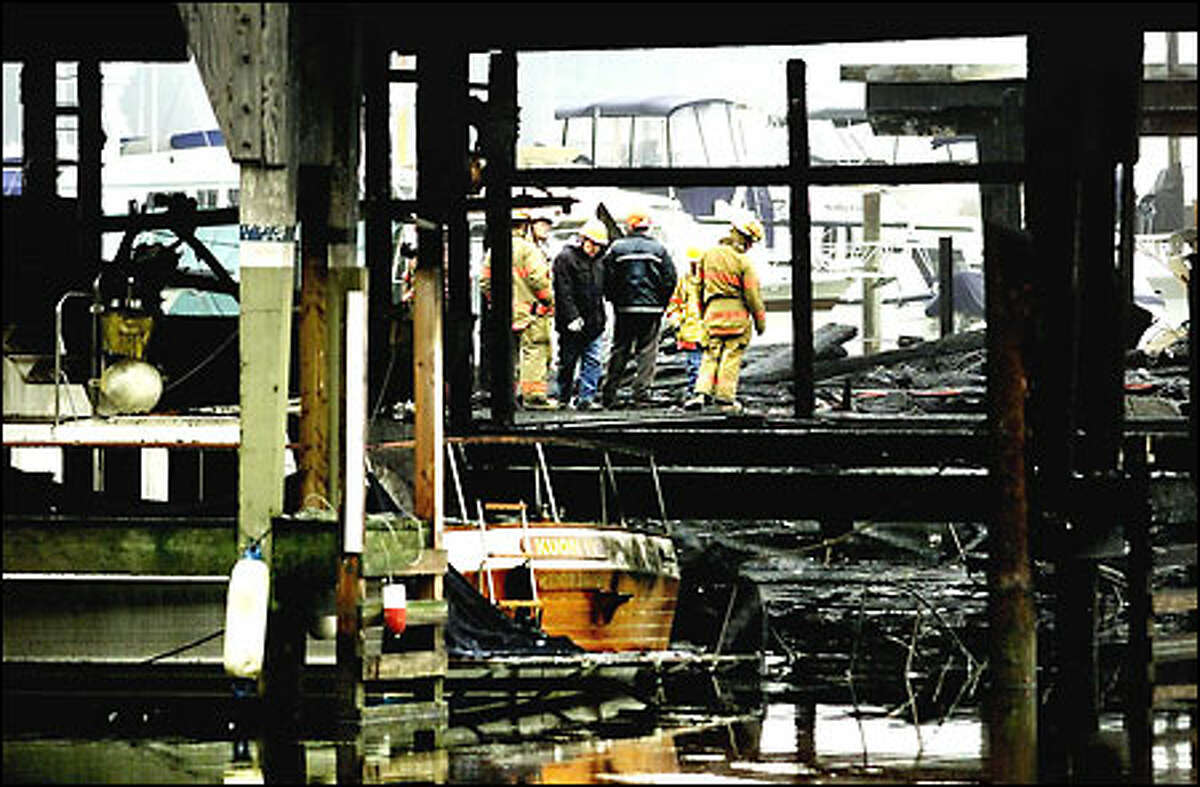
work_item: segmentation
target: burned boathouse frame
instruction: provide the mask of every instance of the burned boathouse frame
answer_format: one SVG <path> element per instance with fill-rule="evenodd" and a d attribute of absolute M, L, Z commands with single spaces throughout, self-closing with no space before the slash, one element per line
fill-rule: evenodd
<path fill-rule="evenodd" d="M 1029 548 L 1061 565 L 1081 582 L 1063 582 L 1062 610 L 1085 607 L 1098 547 L 1114 536 L 1130 544 L 1131 619 L 1149 618 L 1147 529 L 1157 514 L 1148 482 L 1151 471 L 1194 473 L 1165 494 L 1194 519 L 1195 408 L 1188 420 L 1128 421 L 1122 409 L 1122 317 L 1130 273 L 1131 182 L 1125 177 L 1117 200 L 1113 173 L 1133 166 L 1138 133 L 1195 134 L 1195 76 L 1189 94 L 1146 112 L 1153 89 L 1143 78 L 1139 44 L 1144 31 L 1196 29 L 1194 7 L 1140 4 L 1093 11 L 1090 50 L 1107 56 L 1102 60 L 1077 56 L 1078 20 L 1062 8 L 905 6 L 899 17 L 872 6 L 873 21 L 848 6 L 806 6 L 804 23 L 731 30 L 726 20 L 696 20 L 699 30 L 649 24 L 630 30 L 567 31 L 529 26 L 416 22 L 404 7 L 348 6 L 355 23 L 364 102 L 366 194 L 362 205 L 370 299 L 368 380 L 377 385 L 386 367 L 388 295 L 391 291 L 392 222 L 421 217 L 419 266 L 445 283 L 446 425 L 451 433 L 522 431 L 534 434 L 553 427 L 514 423 L 510 367 L 501 361 L 492 368 L 491 419 L 477 422 L 472 413 L 469 356 L 468 210 L 487 212 L 498 304 L 509 304 L 507 217 L 513 204 L 555 204 L 554 200 L 513 200 L 510 190 L 524 186 L 782 184 L 792 187 L 792 226 L 806 228 L 805 194 L 809 185 L 978 182 L 986 192 L 984 213 L 1000 227 L 988 247 L 988 323 L 1014 332 L 990 331 L 989 417 L 929 423 L 903 419 L 836 425 L 814 420 L 808 249 L 803 241 L 793 250 L 794 418 L 785 423 L 643 422 L 604 427 L 605 435 L 656 449 L 666 495 L 727 516 L 771 516 L 1002 519 L 1013 562 L 995 569 L 1027 592 Z M 796 61 L 788 67 L 792 159 L 785 168 L 521 170 L 514 165 L 517 51 L 819 42 L 1026 34 L 1030 47 L 1027 79 L 990 99 L 995 159 L 974 164 L 828 168 L 808 165 L 804 132 L 804 66 Z M 99 215 L 99 178 L 98 61 L 114 55 L 186 59 L 186 34 L 168 6 L 142 11 L 121 6 L 107 23 L 82 7 L 65 8 L 76 20 L 65 25 L 52 5 L 5 4 L 5 57 L 29 62 L 31 84 L 59 59 L 81 60 L 80 259 L 97 258 L 99 232 L 129 222 Z M 417 83 L 418 167 L 454 176 L 421 178 L 416 201 L 392 200 L 388 183 L 387 87 L 392 81 Z M 53 194 L 53 104 L 34 92 L 26 105 L 27 195 Z M 1134 625 L 1131 741 L 1134 774 L 1147 773 L 1151 659 L 1144 626 Z M 1065 660 L 1085 666 L 1072 674 L 1060 710 L 1086 708 L 1085 726 L 1094 725 L 1096 680 L 1090 656 L 1095 644 L 1086 623 L 1060 633 Z M 469 125 L 477 127 L 487 155 L 487 197 L 472 197 L 466 152 Z M 470 52 L 493 51 L 486 103 L 469 102 L 466 62 Z M 1000 602 L 996 630 L 1028 634 L 1031 623 Z M 710 480 L 736 477 L 740 493 L 720 495 L 729 511 L 717 509 Z M 387 61 L 391 50 L 417 52 L 416 71 L 393 71 Z M 1028 691 L 1029 652 L 1015 654 L 1014 692 Z M 1113 224 L 1125 233 L 1118 268 L 1111 266 Z M 1023 182 L 1025 223 L 1022 227 L 1012 196 Z M 201 216 L 203 222 L 228 223 L 238 218 L 228 212 Z M 161 35 L 149 36 L 129 19 L 148 20 Z M 741 6 L 742 13 L 775 14 L 770 6 Z M 1013 740 L 1030 740 L 1029 719 Z M 499 346 L 512 339 L 507 330 L 497 330 Z"/>

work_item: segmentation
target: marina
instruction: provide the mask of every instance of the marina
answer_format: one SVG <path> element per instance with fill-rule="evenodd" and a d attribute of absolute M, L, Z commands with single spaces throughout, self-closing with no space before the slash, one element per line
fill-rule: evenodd
<path fill-rule="evenodd" d="M 860 6 L 814 7 L 802 27 L 695 12 L 699 35 L 647 18 L 636 25 L 510 26 L 512 10 L 436 8 L 415 24 L 411 6 L 6 3 L 5 30 L 3 558 L 5 782 L 350 783 L 793 783 L 798 782 L 1194 783 L 1196 776 L 1196 44 L 1194 7 L 1159 3 L 1111 7 L 1090 14 L 1090 47 L 1079 52 L 1077 21 L 1040 6 L 922 14 Z M 599 397 L 554 375 L 578 338 L 604 378 Z M 652 313 L 678 279 L 679 319 Z M 637 332 L 638 372 L 620 367 Z"/>

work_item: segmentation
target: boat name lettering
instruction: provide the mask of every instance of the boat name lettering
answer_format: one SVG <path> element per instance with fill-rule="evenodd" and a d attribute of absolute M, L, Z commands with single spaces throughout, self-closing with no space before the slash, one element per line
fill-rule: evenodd
<path fill-rule="evenodd" d="M 531 554 L 538 556 L 604 557 L 603 550 L 600 544 L 594 541 L 576 537 L 562 536 L 535 536 L 530 538 Z"/>

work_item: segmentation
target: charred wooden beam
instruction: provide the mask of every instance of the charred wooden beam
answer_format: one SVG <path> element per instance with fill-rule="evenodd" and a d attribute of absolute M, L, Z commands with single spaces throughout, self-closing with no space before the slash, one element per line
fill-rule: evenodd
<path fill-rule="evenodd" d="M 814 409 L 812 327 L 812 300 L 810 226 L 810 212 L 808 198 L 809 153 L 806 100 L 806 67 L 803 60 L 790 60 L 787 67 L 789 151 L 789 163 L 792 170 L 789 206 L 790 211 L 792 270 L 791 280 L 794 411 L 797 418 L 811 418 Z"/>
<path fill-rule="evenodd" d="M 1033 587 L 1025 413 L 1028 378 L 1025 350 L 1028 313 L 1027 289 L 1032 256 L 1027 240 L 1002 225 L 985 223 L 985 264 L 988 306 L 988 422 L 993 454 L 989 464 L 991 512 L 988 516 L 989 666 L 991 676 L 985 711 L 991 780 L 1002 783 L 1029 783 L 1037 780 L 1037 642 Z"/>
<path fill-rule="evenodd" d="M 490 324 L 484 325 L 489 337 L 490 393 L 491 420 L 495 425 L 512 426 L 515 407 L 513 384 L 514 372 L 510 358 L 514 339 L 511 329 L 512 289 L 511 187 L 517 184 L 515 173 L 517 106 L 517 64 L 514 50 L 505 50 L 492 55 L 489 70 L 488 120 L 486 129 L 481 134 L 481 144 L 487 164 L 484 175 L 487 192 L 487 239 L 490 255 L 491 295 L 489 312 Z"/>

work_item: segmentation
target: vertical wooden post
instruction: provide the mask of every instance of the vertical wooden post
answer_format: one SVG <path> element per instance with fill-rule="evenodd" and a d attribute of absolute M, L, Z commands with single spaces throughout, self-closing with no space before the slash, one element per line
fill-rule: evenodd
<path fill-rule="evenodd" d="M 78 71 L 79 121 L 78 209 L 80 228 L 80 262 L 85 266 L 98 265 L 102 251 L 99 218 L 102 212 L 101 197 L 101 163 L 103 131 L 101 125 L 101 95 L 102 87 L 100 65 L 96 58 L 80 60 Z"/>
<path fill-rule="evenodd" d="M 294 169 L 241 165 L 240 293 L 239 346 L 241 360 L 238 543 L 240 549 L 262 538 L 263 555 L 269 560 L 270 540 L 264 538 L 273 517 L 282 514 L 288 375 L 294 266 Z"/>
<path fill-rule="evenodd" d="M 1132 261 L 1132 252 L 1114 256 L 1113 231 L 1118 212 L 1114 175 L 1118 167 L 1127 172 L 1136 156 L 1141 73 L 1141 32 L 1109 26 L 1094 30 L 1095 41 L 1107 55 L 1073 70 L 1080 95 L 1074 139 L 1075 168 L 1073 175 L 1079 185 L 1074 221 L 1078 319 L 1077 400 L 1079 448 L 1074 472 L 1108 485 L 1115 481 L 1124 422 L 1124 327 L 1127 305 L 1121 295 L 1122 256 Z M 1098 645 L 1098 562 L 1093 555 L 1082 555 L 1074 541 L 1090 541 L 1118 527 L 1118 511 L 1090 505 L 1078 516 L 1075 531 L 1055 569 L 1060 581 L 1056 612 L 1060 674 L 1057 712 L 1060 738 L 1068 752 L 1067 779 L 1085 776 L 1091 763 L 1086 744 L 1099 729 L 1101 688 Z"/>
<path fill-rule="evenodd" d="M 462 109 L 466 101 L 467 60 L 465 51 L 442 47 L 421 50 L 418 54 L 418 81 L 416 98 L 418 182 L 418 257 L 413 279 L 414 391 L 414 503 L 417 517 L 430 523 L 438 540 L 443 527 L 444 445 L 444 373 L 443 327 L 446 227 L 467 183 L 467 149 Z"/>
<path fill-rule="evenodd" d="M 392 347 L 392 324 L 395 317 L 392 282 L 393 226 L 389 205 L 392 195 L 390 182 L 392 154 L 389 127 L 389 83 L 388 78 L 390 50 L 379 29 L 367 29 L 362 32 L 363 39 L 361 68 L 363 88 L 364 126 L 365 246 L 370 287 L 369 354 L 369 389 L 372 395 L 369 406 L 373 407 L 378 399 L 385 408 L 388 404 L 384 383 Z"/>
<path fill-rule="evenodd" d="M 792 269 L 791 286 L 792 306 L 794 415 L 798 418 L 811 418 L 815 406 L 812 374 L 813 350 L 811 256 L 811 222 L 808 192 L 808 171 L 809 163 L 806 90 L 806 65 L 804 60 L 788 60 L 787 72 L 790 185 L 789 221 L 791 232 L 791 251 Z"/>
<path fill-rule="evenodd" d="M 448 378 L 448 410 L 450 430 L 460 434 L 469 429 L 472 419 L 471 404 L 474 385 L 473 330 L 471 307 L 471 249 L 465 202 L 470 182 L 468 143 L 467 109 L 469 72 L 467 51 L 457 47 L 448 47 L 444 55 L 445 87 L 441 100 L 445 106 L 442 112 L 445 129 L 435 150 L 430 150 L 426 155 L 437 155 L 443 170 L 445 214 L 441 220 L 446 226 L 447 295 L 445 330 L 445 362 Z"/>
<path fill-rule="evenodd" d="M 298 468 L 300 475 L 299 508 L 320 505 L 329 499 L 329 392 L 326 342 L 329 334 L 326 322 L 326 303 L 328 295 L 328 249 L 326 229 L 330 196 L 329 167 L 317 165 L 301 165 L 299 172 L 299 217 L 302 230 L 301 239 L 302 278 L 298 322 L 298 354 L 300 401 Z"/>
<path fill-rule="evenodd" d="M 485 171 L 487 236 L 490 254 L 491 292 L 490 324 L 483 327 L 491 333 L 492 342 L 490 346 L 491 380 L 490 403 L 492 422 L 500 426 L 512 426 L 515 404 L 511 355 L 514 338 L 511 329 L 512 292 L 511 189 L 512 173 L 515 167 L 516 113 L 516 58 L 514 52 L 507 50 L 491 55 L 489 69 L 488 132 L 484 137 L 487 166 Z"/>
<path fill-rule="evenodd" d="M 988 424 L 992 444 L 989 471 L 995 498 L 988 539 L 989 687 L 985 707 L 988 778 L 995 783 L 1034 783 L 1037 778 L 1036 617 L 1033 600 L 1032 564 L 1029 543 L 1029 508 L 1026 482 L 1025 399 L 1028 386 L 1024 350 L 1030 252 L 1027 242 L 1013 230 L 990 222 L 985 223 L 985 270 L 987 277 Z"/>
<path fill-rule="evenodd" d="M 944 338 L 954 333 L 953 243 L 952 238 L 947 236 L 939 239 L 939 310 L 940 336 Z"/>
<path fill-rule="evenodd" d="M 24 146 L 22 195 L 31 200 L 50 200 L 56 195 L 56 146 L 55 113 L 56 91 L 55 62 L 52 56 L 47 55 L 27 59 L 22 65 L 20 81 Z"/>
<path fill-rule="evenodd" d="M 868 249 L 863 271 L 868 275 L 863 280 L 862 313 L 863 356 L 877 354 L 881 347 L 880 304 L 878 280 L 870 275 L 879 272 L 881 251 L 878 243 L 880 239 L 880 212 L 881 194 L 877 191 L 863 193 L 863 244 Z"/>
<path fill-rule="evenodd" d="M 1126 439 L 1124 451 L 1125 473 L 1140 496 L 1139 515 L 1125 518 L 1125 536 L 1130 549 L 1126 557 L 1129 631 L 1126 662 L 1127 674 L 1126 704 L 1124 724 L 1127 735 L 1131 783 L 1150 784 L 1152 780 L 1152 759 L 1153 727 L 1152 708 L 1155 664 L 1152 649 L 1153 610 L 1151 593 L 1152 553 L 1150 534 L 1150 513 L 1146 504 L 1149 493 L 1146 443 L 1144 437 Z"/>

